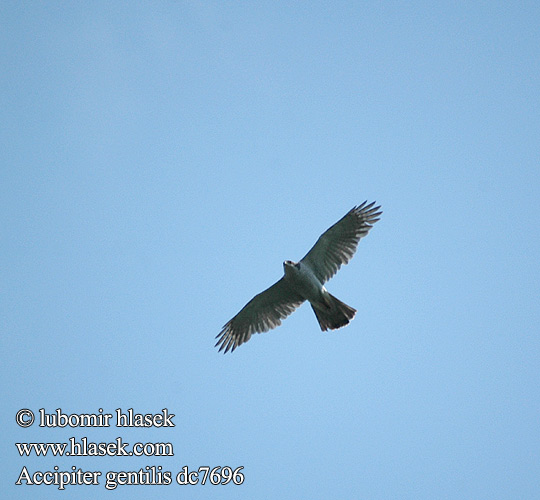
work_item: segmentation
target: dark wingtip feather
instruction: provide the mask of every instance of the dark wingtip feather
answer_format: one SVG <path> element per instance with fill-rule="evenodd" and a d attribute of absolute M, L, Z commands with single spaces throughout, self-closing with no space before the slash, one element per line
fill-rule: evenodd
<path fill-rule="evenodd" d="M 383 213 L 380 209 L 381 205 L 374 206 L 376 202 L 374 201 L 368 204 L 367 205 L 367 200 L 357 206 L 353 207 L 347 215 L 352 214 L 359 217 L 363 217 L 365 222 L 366 226 L 370 227 L 376 222 L 381 219 L 378 217 Z"/>
<path fill-rule="evenodd" d="M 223 351 L 223 355 L 228 352 L 233 352 L 237 347 L 243 343 L 241 339 L 239 339 L 232 326 L 231 321 L 225 324 L 220 332 L 216 337 L 218 339 L 214 347 L 219 347 L 218 353 Z"/>
<path fill-rule="evenodd" d="M 221 352 L 229 343 L 232 338 L 230 321 L 229 323 L 225 324 L 220 332 L 216 337 L 218 339 L 214 347 L 220 346 L 218 352 Z M 227 352 L 228 349 L 224 351 Z"/>

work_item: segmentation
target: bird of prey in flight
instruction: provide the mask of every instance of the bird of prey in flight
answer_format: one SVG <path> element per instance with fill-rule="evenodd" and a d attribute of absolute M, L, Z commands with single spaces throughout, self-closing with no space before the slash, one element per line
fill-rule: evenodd
<path fill-rule="evenodd" d="M 220 346 L 219 351 L 227 352 L 248 341 L 252 334 L 268 331 L 280 325 L 283 320 L 305 301 L 309 301 L 322 331 L 337 329 L 348 324 L 355 314 L 356 310 L 337 299 L 326 290 L 324 283 L 336 274 L 341 265 L 348 263 L 355 253 L 360 239 L 366 235 L 382 213 L 379 206 L 374 207 L 375 201 L 367 205 L 366 201 L 360 205 L 351 209 L 346 215 L 322 234 L 308 253 L 298 262 L 287 260 L 283 262 L 284 276 L 269 288 L 257 295 L 244 306 L 237 315 L 225 324 L 217 336 L 218 340 L 215 347 Z"/>

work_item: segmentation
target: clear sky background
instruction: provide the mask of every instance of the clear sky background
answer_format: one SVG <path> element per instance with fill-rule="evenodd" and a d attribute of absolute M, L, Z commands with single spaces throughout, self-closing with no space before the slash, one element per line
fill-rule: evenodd
<path fill-rule="evenodd" d="M 540 8 L 538 2 L 290 2 L 146 1 L 140 2 L 3 2 L 0 7 L 1 95 L 1 270 L 2 489 L 7 498 L 125 498 L 494 499 L 539 498 L 540 486 L 540 202 Z M 327 286 L 332 293 L 359 311 L 351 325 L 338 331 L 322 333 L 309 306 L 304 305 L 277 329 L 254 337 L 232 354 L 218 354 L 213 342 L 221 327 L 253 296 L 281 277 L 283 259 L 299 260 L 324 230 L 364 199 L 380 202 L 385 214 L 359 246 L 356 256 Z M 173 429 L 19 428 L 14 415 L 23 408 L 70 414 L 123 411 L 175 413 Z M 171 442 L 174 457 L 19 457 L 15 442 L 66 442 L 71 436 L 95 442 Z M 71 470 L 71 466 L 103 473 L 99 486 L 14 486 L 20 471 Z M 244 466 L 245 482 L 240 486 L 178 486 L 173 478 L 184 466 Z M 170 486 L 122 486 L 107 492 L 103 477 L 107 471 L 135 471 L 153 464 L 174 474 Z"/>

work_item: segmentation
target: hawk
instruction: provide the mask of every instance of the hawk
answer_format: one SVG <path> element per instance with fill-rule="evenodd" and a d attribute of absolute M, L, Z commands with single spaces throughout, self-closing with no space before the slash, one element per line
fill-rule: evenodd
<path fill-rule="evenodd" d="M 374 207 L 375 202 L 369 203 L 365 202 L 353 208 L 341 219 L 322 234 L 307 254 L 298 262 L 287 260 L 283 262 L 284 276 L 269 288 L 255 296 L 241 309 L 239 313 L 224 325 L 220 333 L 216 336 L 218 340 L 215 347 L 220 346 L 219 351 L 232 352 L 240 345 L 248 341 L 254 333 L 265 332 L 279 326 L 281 322 L 306 300 L 310 303 L 322 331 L 337 329 L 348 324 L 355 314 L 356 310 L 342 302 L 328 292 L 324 285 L 339 269 L 343 264 L 347 264 L 354 255 L 360 239 L 366 235 L 382 213 L 379 206 Z"/>

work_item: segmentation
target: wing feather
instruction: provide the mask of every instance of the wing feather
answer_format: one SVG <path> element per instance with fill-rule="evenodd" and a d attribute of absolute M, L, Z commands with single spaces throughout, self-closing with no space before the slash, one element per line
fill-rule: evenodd
<path fill-rule="evenodd" d="M 218 340 L 215 347 L 220 346 L 219 351 L 232 352 L 240 345 L 249 340 L 252 334 L 268 331 L 280 325 L 282 321 L 304 302 L 304 299 L 291 289 L 282 278 L 273 285 L 253 298 L 241 309 L 239 313 L 224 325 L 220 333 L 216 336 Z"/>
<path fill-rule="evenodd" d="M 373 224 L 378 221 L 381 214 L 380 206 L 374 207 L 375 202 L 368 204 L 367 201 L 352 209 L 341 219 L 322 234 L 314 245 L 301 261 L 308 264 L 318 278 L 323 283 L 332 278 L 342 265 L 348 263 L 355 253 L 360 239 L 367 235 Z"/>

